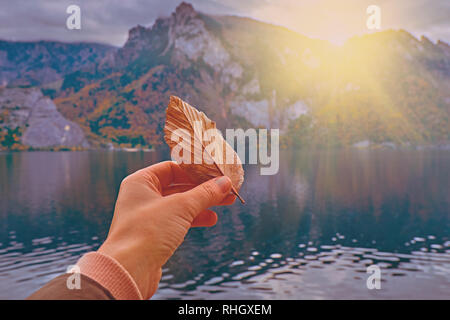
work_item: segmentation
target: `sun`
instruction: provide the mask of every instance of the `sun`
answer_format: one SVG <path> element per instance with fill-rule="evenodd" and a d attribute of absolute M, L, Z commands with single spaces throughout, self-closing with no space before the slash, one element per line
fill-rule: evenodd
<path fill-rule="evenodd" d="M 367 27 L 366 23 L 369 16 L 367 12 L 367 4 L 363 1 L 358 1 L 354 0 L 348 1 L 323 0 L 311 1 L 294 1 L 283 0 L 275 2 L 265 2 L 258 6 L 252 9 L 251 16 L 267 22 L 286 27 L 303 35 L 318 39 L 327 40 L 332 43 L 337 45 L 341 45 L 352 36 L 359 35 L 372 32 Z"/>

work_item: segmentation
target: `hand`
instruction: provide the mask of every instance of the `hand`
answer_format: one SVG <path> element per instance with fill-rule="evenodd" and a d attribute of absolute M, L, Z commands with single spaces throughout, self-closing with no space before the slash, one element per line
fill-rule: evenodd
<path fill-rule="evenodd" d="M 167 161 L 140 170 L 125 178 L 121 184 L 112 222 L 107 238 L 98 251 L 114 258 L 130 273 L 136 282 L 144 298 L 148 299 L 155 293 L 162 274 L 162 267 L 183 241 L 190 227 L 205 227 L 214 226 L 217 221 L 217 214 L 207 208 L 218 205 L 228 205 L 233 203 L 237 197 L 230 193 L 232 183 L 228 177 L 219 177 L 206 182 L 198 186 L 193 185 L 182 169 L 175 162 Z"/>

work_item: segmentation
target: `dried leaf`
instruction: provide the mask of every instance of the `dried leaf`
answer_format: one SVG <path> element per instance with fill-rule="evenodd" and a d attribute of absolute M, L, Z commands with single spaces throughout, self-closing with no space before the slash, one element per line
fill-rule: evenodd
<path fill-rule="evenodd" d="M 242 167 L 242 163 L 238 156 L 231 146 L 225 141 L 216 128 L 215 122 L 210 120 L 207 116 L 179 98 L 171 95 L 170 100 L 166 113 L 166 121 L 164 129 L 165 140 L 172 151 L 176 147 L 180 158 L 190 159 L 190 163 L 184 163 L 179 159 L 175 159 L 186 172 L 193 183 L 199 184 L 216 177 L 226 175 L 231 179 L 232 185 L 232 191 L 244 204 L 245 202 L 238 192 L 244 181 L 244 171 Z M 226 155 L 233 161 L 226 161 Z"/>

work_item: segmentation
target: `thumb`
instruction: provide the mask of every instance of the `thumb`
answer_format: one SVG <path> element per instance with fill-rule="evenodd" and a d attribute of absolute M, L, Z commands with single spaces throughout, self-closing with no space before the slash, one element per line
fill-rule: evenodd
<path fill-rule="evenodd" d="M 212 206 L 219 205 L 223 200 L 231 191 L 231 180 L 226 176 L 222 176 L 203 183 L 196 187 L 188 191 L 179 194 L 180 199 L 186 207 L 189 214 L 194 218 L 201 212 Z"/>

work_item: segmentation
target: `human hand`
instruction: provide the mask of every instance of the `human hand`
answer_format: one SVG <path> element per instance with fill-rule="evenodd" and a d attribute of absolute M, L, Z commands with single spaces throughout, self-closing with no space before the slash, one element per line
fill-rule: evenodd
<path fill-rule="evenodd" d="M 114 258 L 131 274 L 138 286 L 144 299 L 148 299 L 155 293 L 162 274 L 162 267 L 181 244 L 190 227 L 205 227 L 214 226 L 217 221 L 217 213 L 207 208 L 218 205 L 229 205 L 235 201 L 236 196 L 230 193 L 231 189 L 231 180 L 226 176 L 213 179 L 197 186 L 193 185 L 183 170 L 175 162 L 165 161 L 140 170 L 128 176 L 122 181 L 115 207 L 114 215 L 107 238 L 98 251 Z"/>

